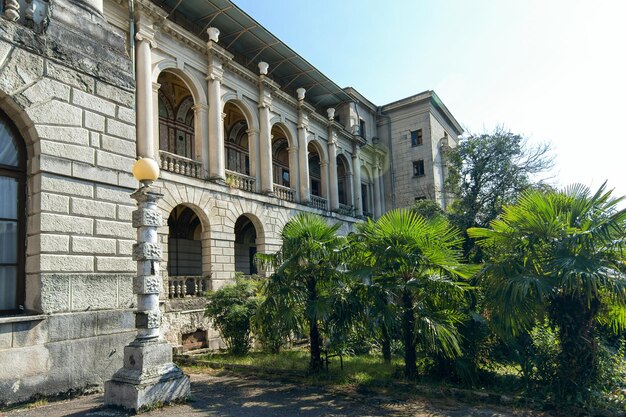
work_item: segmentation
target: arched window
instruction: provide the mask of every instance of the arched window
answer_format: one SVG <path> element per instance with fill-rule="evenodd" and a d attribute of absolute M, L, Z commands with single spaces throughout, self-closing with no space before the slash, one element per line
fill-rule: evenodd
<path fill-rule="evenodd" d="M 24 294 L 25 218 L 25 197 L 26 159 L 23 141 L 8 117 L 0 111 L 0 312 L 9 312 L 17 310 L 23 302 Z"/>

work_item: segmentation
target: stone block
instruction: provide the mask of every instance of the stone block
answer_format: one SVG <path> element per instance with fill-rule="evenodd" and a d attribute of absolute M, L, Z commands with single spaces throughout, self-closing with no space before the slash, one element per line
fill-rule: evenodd
<path fill-rule="evenodd" d="M 163 225 L 163 220 L 160 212 L 156 210 L 146 209 L 142 208 L 136 210 L 132 212 L 132 227 L 137 228 L 143 226 L 148 226 L 159 227 Z"/>
<path fill-rule="evenodd" d="M 87 199 L 75 198 L 71 198 L 71 212 L 74 214 L 92 217 L 114 219 L 116 218 L 116 204 L 100 201 L 96 201 Z"/>
<path fill-rule="evenodd" d="M 41 190 L 44 191 L 63 194 L 68 194 L 73 196 L 88 197 L 93 197 L 94 194 L 93 185 L 85 181 L 81 181 L 76 179 L 55 176 L 48 174 L 43 174 L 41 177 Z"/>
<path fill-rule="evenodd" d="M 132 204 L 134 201 L 131 199 L 129 190 L 123 188 L 104 185 L 99 185 L 99 183 L 96 187 L 96 197 L 100 200 L 108 201 L 113 202 L 125 204 Z"/>
<path fill-rule="evenodd" d="M 96 132 L 90 132 L 90 142 L 91 146 L 95 148 L 99 148 L 101 145 L 101 134 L 100 134 Z"/>
<path fill-rule="evenodd" d="M 136 297 L 133 291 L 133 283 L 134 275 L 126 275 L 118 274 L 118 298 L 119 302 L 118 307 L 121 308 L 135 308 L 136 304 Z"/>
<path fill-rule="evenodd" d="M 131 331 L 135 330 L 134 323 L 134 310 L 116 310 L 110 311 L 106 310 L 97 312 L 97 332 L 99 335 L 106 334 L 118 333 L 122 331 Z"/>
<path fill-rule="evenodd" d="M 26 112 L 34 123 L 38 123 L 55 125 L 78 126 L 82 126 L 82 109 L 57 100 L 53 100 L 27 109 Z"/>
<path fill-rule="evenodd" d="M 111 136 L 103 135 L 102 138 L 102 142 L 101 146 L 103 150 L 109 151 L 118 154 L 126 156 L 134 156 L 136 153 L 136 146 L 135 142 L 123 139 L 119 139 Z"/>
<path fill-rule="evenodd" d="M 0 350 L 5 349 L 11 348 L 12 344 L 12 323 L 5 323 L 0 325 Z"/>
<path fill-rule="evenodd" d="M 132 248 L 135 242 L 132 240 L 124 240 L 118 239 L 118 250 L 117 254 L 119 255 L 132 256 Z"/>
<path fill-rule="evenodd" d="M 96 235 L 101 236 L 108 236 L 120 238 L 130 239 L 134 239 L 136 235 L 136 230 L 132 228 L 131 224 L 127 222 L 123 222 L 100 220 L 96 219 Z"/>
<path fill-rule="evenodd" d="M 48 324 L 47 320 L 34 320 L 30 321 L 18 322 L 13 323 L 13 342 L 12 347 L 17 348 L 43 344 L 48 342 Z"/>
<path fill-rule="evenodd" d="M 33 105 L 41 102 L 50 100 L 52 98 L 56 98 L 66 102 L 69 101 L 70 93 L 70 87 L 57 81 L 48 78 L 44 78 L 26 89 L 21 94 L 29 100 Z"/>
<path fill-rule="evenodd" d="M 18 90 L 29 84 L 33 83 L 43 76 L 43 68 L 44 62 L 42 57 L 32 54 L 21 48 L 14 48 L 8 60 L 0 70 L 0 90 L 9 95 L 11 95 Z"/>
<path fill-rule="evenodd" d="M 58 252 L 67 253 L 69 250 L 69 236 L 65 235 L 43 234 L 38 234 L 28 237 L 27 252 L 29 254 L 34 254 L 42 252 Z"/>
<path fill-rule="evenodd" d="M 109 101 L 103 99 L 94 95 L 83 92 L 79 90 L 74 90 L 73 95 L 72 102 L 76 105 L 93 111 L 97 113 L 101 113 L 110 116 L 115 116 L 115 104 Z"/>
<path fill-rule="evenodd" d="M 132 174 L 122 172 L 118 172 L 118 184 L 123 187 L 132 188 L 130 189 L 135 189 L 139 187 L 139 182 L 134 178 Z"/>
<path fill-rule="evenodd" d="M 72 298 L 71 303 L 72 310 L 76 310 L 83 311 L 88 309 L 92 310 L 109 309 L 117 308 L 118 304 L 118 292 L 117 285 L 118 277 L 114 274 L 99 274 L 89 275 L 78 275 L 72 276 L 71 287 Z"/>
<path fill-rule="evenodd" d="M 141 275 L 135 277 L 133 281 L 133 292 L 137 294 L 157 294 L 161 292 L 161 280 L 160 276 L 156 275 Z"/>
<path fill-rule="evenodd" d="M 131 108 L 124 107 L 119 105 L 117 113 L 117 118 L 125 122 L 129 123 L 134 124 L 136 119 L 136 115 L 135 111 Z"/>
<path fill-rule="evenodd" d="M 39 279 L 41 289 L 40 292 L 40 307 L 43 313 L 51 313 L 69 311 L 70 307 L 70 276 L 66 274 L 43 274 L 39 275 L 29 275 L 29 279 L 35 280 Z"/>
<path fill-rule="evenodd" d="M 135 126 L 130 124 L 123 123 L 112 119 L 107 119 L 106 133 L 110 135 L 119 137 L 134 141 L 135 137 Z"/>
<path fill-rule="evenodd" d="M 87 147 L 45 140 L 40 140 L 39 144 L 42 154 L 46 154 L 59 157 L 65 157 L 75 161 L 78 161 L 91 164 L 95 164 L 95 149 Z"/>
<path fill-rule="evenodd" d="M 72 165 L 72 173 L 74 177 L 81 178 L 97 178 L 99 182 L 110 183 L 108 184 L 116 185 L 118 176 L 116 171 L 79 162 L 74 162 Z"/>
<path fill-rule="evenodd" d="M 134 107 L 134 97 L 133 93 L 119 88 L 115 86 L 98 81 L 96 84 L 96 94 L 103 97 L 130 108 Z"/>
<path fill-rule="evenodd" d="M 126 157 L 97 149 L 96 153 L 97 165 L 102 167 L 109 168 L 125 172 L 131 172 L 135 159 L 133 158 Z"/>
<path fill-rule="evenodd" d="M 59 65 L 49 59 L 46 63 L 47 76 L 55 79 L 86 92 L 93 92 L 95 89 L 95 79 L 82 73 L 77 72 L 64 66 Z"/>
<path fill-rule="evenodd" d="M 1 352 L 1 357 L 2 367 L 0 367 L 0 381 L 11 379 L 18 381 L 30 377 L 38 377 L 50 370 L 52 363 L 51 363 L 48 349 L 42 345 L 33 345 L 35 346 L 17 349 L 9 349 Z M 14 386 L 15 392 L 19 389 L 19 382 L 18 385 Z M 4 396 L 3 393 L 0 389 L 0 396 Z"/>
<path fill-rule="evenodd" d="M 85 218 L 79 218 L 74 216 L 70 216 L 48 213 L 40 213 L 40 230 L 43 232 L 58 232 L 78 234 L 87 235 L 91 235 L 93 232 L 93 219 Z"/>
<path fill-rule="evenodd" d="M 104 238 L 86 237 L 74 236 L 72 239 L 72 251 L 76 253 L 106 254 L 115 254 L 117 250 L 116 240 L 111 238 Z M 96 268 L 99 269 L 100 265 L 98 258 L 96 258 Z"/>
<path fill-rule="evenodd" d="M 95 336 L 95 331 L 97 327 L 97 312 L 87 312 L 81 313 L 75 312 L 67 314 L 53 314 L 48 319 L 48 337 L 50 342 L 54 342 L 61 341 L 84 338 Z"/>
<path fill-rule="evenodd" d="M 161 366 L 172 362 L 172 349 L 167 343 L 157 342 L 151 342 L 145 343 L 133 342 L 128 346 L 124 346 L 124 367 L 129 369 L 142 370 L 147 370 L 161 367 Z"/>
<path fill-rule="evenodd" d="M 45 272 L 94 272 L 94 261 L 93 256 L 64 255 L 50 254 L 40 254 L 40 271 Z"/>
<path fill-rule="evenodd" d="M 36 199 L 40 206 L 39 206 L 41 211 L 47 211 L 60 213 L 67 214 L 69 213 L 69 205 L 70 197 L 62 195 L 54 194 L 50 192 L 45 192 L 43 193 L 38 193 Z"/>
<path fill-rule="evenodd" d="M 84 118 L 85 116 L 84 124 L 86 129 L 94 130 L 98 132 L 104 132 L 105 128 L 105 118 L 104 116 L 87 111 L 85 111 Z"/>
<path fill-rule="evenodd" d="M 89 146 L 89 131 L 81 127 L 50 126 L 49 126 L 38 126 L 37 129 L 40 138 L 69 143 L 77 145 Z"/>
<path fill-rule="evenodd" d="M 99 272 L 131 272 L 136 270 L 136 264 L 131 258 L 127 257 L 122 257 L 118 256 L 112 257 L 96 256 L 96 270 Z"/>
<path fill-rule="evenodd" d="M 126 205 L 118 205 L 117 208 L 117 219 L 123 221 L 132 221 L 132 214 L 135 209 L 135 207 L 134 206 Z"/>
<path fill-rule="evenodd" d="M 32 171 L 34 172 L 41 171 L 68 176 L 71 176 L 72 170 L 72 165 L 70 160 L 49 155 L 44 154 L 40 154 L 33 158 L 33 166 Z"/>

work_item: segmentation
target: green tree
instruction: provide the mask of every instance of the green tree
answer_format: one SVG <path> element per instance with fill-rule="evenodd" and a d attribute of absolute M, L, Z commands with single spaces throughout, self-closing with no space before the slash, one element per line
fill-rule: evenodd
<path fill-rule="evenodd" d="M 236 276 L 235 283 L 225 285 L 216 291 L 207 293 L 208 302 L 204 315 L 212 319 L 221 336 L 231 353 L 238 355 L 242 355 L 248 352 L 251 346 L 251 322 L 256 313 L 259 302 L 256 289 L 256 282 Z"/>
<path fill-rule="evenodd" d="M 490 311 L 495 324 L 504 331 L 513 334 L 528 330 L 546 315 L 558 332 L 561 347 L 554 386 L 559 400 L 572 400 L 585 397 L 589 387 L 596 383 L 599 375 L 596 330 L 600 318 L 610 320 L 615 330 L 626 327 L 626 268 L 625 264 L 626 238 L 626 209 L 616 209 L 622 198 L 614 199 L 604 185 L 593 195 L 585 186 L 575 185 L 562 191 L 554 192 L 528 191 L 515 204 L 505 207 L 502 216 L 491 223 L 491 228 L 474 228 L 467 231 L 489 255 L 491 261 L 485 268 L 482 281 Z"/>
<path fill-rule="evenodd" d="M 471 227 L 485 227 L 500 214 L 503 206 L 514 202 L 523 191 L 539 185 L 533 183 L 533 176 L 548 170 L 553 166 L 553 158 L 549 155 L 550 147 L 546 144 L 531 147 L 521 135 L 514 134 L 498 126 L 493 132 L 474 135 L 461 139 L 457 147 L 450 150 L 447 156 L 449 163 L 449 173 L 446 186 L 456 197 L 451 209 L 451 221 L 463 231 Z M 477 261 L 481 260 L 480 252 L 476 255 L 474 241 L 466 238 L 463 248 L 465 257 Z"/>
<path fill-rule="evenodd" d="M 283 246 L 276 254 L 256 254 L 262 265 L 267 265 L 274 269 L 265 286 L 266 301 L 264 307 L 273 308 L 275 312 L 280 312 L 282 322 L 287 323 L 292 330 L 308 327 L 310 344 L 310 356 L 309 371 L 316 372 L 322 370 L 321 350 L 322 345 L 321 322 L 332 317 L 336 301 L 335 290 L 343 276 L 340 269 L 345 248 L 345 240 L 337 235 L 340 224 L 329 225 L 319 216 L 305 212 L 290 220 L 282 230 Z"/>
<path fill-rule="evenodd" d="M 378 297 L 393 304 L 400 312 L 402 333 L 405 350 L 405 376 L 412 379 L 418 376 L 416 361 L 418 347 L 424 352 L 445 354 L 453 357 L 460 353 L 458 334 L 454 324 L 461 318 L 456 310 L 456 303 L 462 299 L 463 286 L 453 278 L 469 275 L 469 268 L 461 263 L 461 254 L 458 248 L 461 242 L 457 231 L 449 225 L 445 218 L 437 216 L 427 220 L 409 210 L 395 210 L 385 214 L 375 222 L 370 221 L 359 225 L 359 251 L 362 255 L 362 262 L 371 269 L 371 279 L 377 288 Z"/>

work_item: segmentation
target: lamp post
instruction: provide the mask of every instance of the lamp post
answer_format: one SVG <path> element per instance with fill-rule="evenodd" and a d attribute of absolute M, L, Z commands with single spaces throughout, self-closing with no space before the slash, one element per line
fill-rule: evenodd
<path fill-rule="evenodd" d="M 154 191 L 150 186 L 159 176 L 159 166 L 152 158 L 142 158 L 134 163 L 132 173 L 141 185 L 131 196 L 137 203 L 138 209 L 132 213 L 132 224 L 137 230 L 137 242 L 133 246 L 133 260 L 137 261 L 138 272 L 133 283 L 133 291 L 137 297 L 137 308 L 135 312 L 135 325 L 137 332 L 136 339 L 124 348 L 124 364 L 105 385 L 105 405 L 118 406 L 135 411 L 158 404 L 186 398 L 190 392 L 189 378 L 172 362 L 172 347 L 160 338 L 161 314 L 159 308 L 159 295 L 161 287 L 161 280 L 159 272 L 159 263 L 162 253 L 157 234 L 157 228 L 162 225 L 162 218 L 156 204 L 163 195 Z"/>

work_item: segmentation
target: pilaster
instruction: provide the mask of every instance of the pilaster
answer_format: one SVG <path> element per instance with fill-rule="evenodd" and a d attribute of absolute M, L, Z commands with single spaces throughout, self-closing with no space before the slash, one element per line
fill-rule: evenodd
<path fill-rule="evenodd" d="M 298 119 L 297 130 L 298 134 L 299 178 L 298 188 L 300 198 L 299 202 L 306 204 L 310 202 L 310 187 L 309 176 L 308 153 L 307 133 L 309 125 L 308 115 L 310 111 L 304 100 L 305 96 L 305 89 L 300 87 L 297 91 L 298 95 Z"/>

